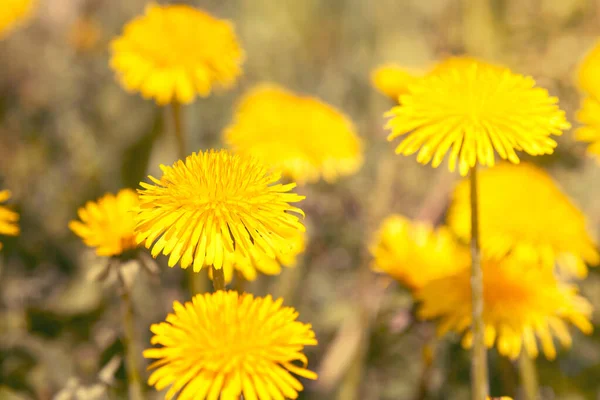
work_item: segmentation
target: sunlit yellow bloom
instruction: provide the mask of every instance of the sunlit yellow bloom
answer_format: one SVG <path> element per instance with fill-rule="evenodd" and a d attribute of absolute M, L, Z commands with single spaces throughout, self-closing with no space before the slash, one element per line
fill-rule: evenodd
<path fill-rule="evenodd" d="M 561 191 L 546 172 L 530 164 L 523 164 L 519 166 L 503 163 L 494 168 L 480 172 L 478 178 L 480 191 L 479 208 L 480 237 L 484 258 L 500 258 L 511 252 L 516 252 L 552 268 L 557 261 L 564 271 L 579 278 L 585 276 L 587 271 L 585 263 L 594 265 L 600 263 L 600 256 L 593 241 L 586 230 L 586 221 L 584 216 Z M 470 237 L 470 190 L 469 183 L 466 179 L 456 187 L 452 204 L 449 211 L 448 222 L 457 235 L 467 241 Z"/>
<path fill-rule="evenodd" d="M 523 348 L 531 358 L 538 356 L 538 346 L 536 338 L 540 341 L 543 354 L 550 360 L 557 356 L 552 337 L 556 337 L 563 347 L 571 347 L 571 337 L 566 323 L 571 323 L 588 335 L 593 329 L 590 321 L 592 306 L 587 300 L 577 294 L 576 286 L 563 283 L 558 281 L 551 270 L 515 256 L 511 256 L 498 262 L 483 262 L 483 277 L 485 340 L 487 347 L 497 346 L 499 353 L 513 359 L 519 356 Z M 451 330 L 464 335 L 462 343 L 466 347 L 470 347 L 472 342 L 471 327 L 471 305 L 470 272 L 468 269 L 456 275 L 433 281 L 415 295 L 422 302 L 418 314 L 423 319 L 439 319 L 438 332 L 442 336 Z"/>
<path fill-rule="evenodd" d="M 78 210 L 78 215 L 81 221 L 75 220 L 69 223 L 70 229 L 81 238 L 87 246 L 95 248 L 98 255 L 103 256 L 116 256 L 136 247 L 134 230 L 135 224 L 134 218 L 136 209 L 139 205 L 138 195 L 132 189 L 123 189 L 115 195 L 107 194 L 95 201 L 87 202 L 85 206 Z"/>
<path fill-rule="evenodd" d="M 374 87 L 380 92 L 398 102 L 399 96 L 407 92 L 407 86 L 413 81 L 422 77 L 423 73 L 419 71 L 403 67 L 397 64 L 386 64 L 376 68 L 371 74 L 371 81 Z"/>
<path fill-rule="evenodd" d="M 186 268 L 192 264 L 196 272 L 206 265 L 212 265 L 218 269 L 232 261 L 236 251 L 244 257 L 250 257 L 252 252 L 256 251 L 272 259 L 290 247 L 289 238 L 305 229 L 296 214 L 304 215 L 302 210 L 289 204 L 300 201 L 305 197 L 289 192 L 295 187 L 296 183 L 284 184 L 277 183 L 279 175 L 268 171 L 267 167 L 254 158 L 225 151 L 211 151 L 188 156 L 185 161 L 178 160 L 173 166 L 160 165 L 164 175 L 159 179 L 149 177 L 154 184 L 141 183 L 143 189 L 139 190 L 141 205 L 137 220 L 137 243 L 145 242 L 146 248 L 151 248 L 154 257 L 161 253 L 170 255 L 168 264 L 172 267 L 181 260 L 181 267 Z"/>
<path fill-rule="evenodd" d="M 305 234 L 299 231 L 288 239 L 287 242 L 282 243 L 282 248 L 276 250 L 276 257 L 272 258 L 261 252 L 255 246 L 249 250 L 250 257 L 245 257 L 238 251 L 236 251 L 234 258 L 225 262 L 223 266 L 225 279 L 228 284 L 232 279 L 234 270 L 239 272 L 246 280 L 251 281 L 256 280 L 258 272 L 267 275 L 277 275 L 281 273 L 281 267 L 294 267 L 299 254 L 305 250 Z"/>
<path fill-rule="evenodd" d="M 36 2 L 35 0 L 2 0 L 0 7 L 0 39 L 4 38 L 9 33 L 20 25 L 31 16 Z"/>
<path fill-rule="evenodd" d="M 577 112 L 577 119 L 583 126 L 578 128 L 575 134 L 576 140 L 589 143 L 587 150 L 589 154 L 594 155 L 600 162 L 600 102 L 594 97 L 588 97 L 583 100 L 581 109 Z"/>
<path fill-rule="evenodd" d="M 551 154 L 557 144 L 549 135 L 559 135 L 570 126 L 566 120 L 564 113 L 557 105 L 557 99 L 548 95 L 546 90 L 536 87 L 532 78 L 514 74 L 507 69 L 467 59 L 463 62 L 454 62 L 455 67 L 445 67 L 414 82 L 408 86 L 408 92 L 400 97 L 400 104 L 385 115 L 391 118 L 386 127 L 391 130 L 388 140 L 392 140 L 400 136 L 406 136 L 396 149 L 396 153 L 406 155 L 417 153 L 417 161 L 424 164 L 431 162 L 433 167 L 438 167 L 449 152 L 449 169 L 454 172 L 457 162 L 461 175 L 466 175 L 470 168 L 478 164 L 492 166 L 495 162 L 495 152 L 514 163 L 520 162 L 515 151 L 523 151 L 531 155 Z"/>
<path fill-rule="evenodd" d="M 4 206 L 0 206 L 0 234 L 3 235 L 16 236 L 21 232 L 17 223 L 19 219 L 19 215 L 15 212 Z M 4 190 L 0 192 L 0 204 L 5 202 L 12 196 L 9 190 Z M 0 250 L 4 246 L 0 243 Z"/>
<path fill-rule="evenodd" d="M 371 246 L 371 252 L 374 256 L 373 269 L 388 274 L 399 282 L 412 289 L 419 289 L 432 280 L 457 273 L 469 265 L 470 258 L 466 249 L 458 243 L 450 231 L 445 227 L 434 229 L 430 224 L 423 222 L 413 222 L 400 215 L 392 215 L 384 220 Z"/>
<path fill-rule="evenodd" d="M 144 98 L 152 98 L 162 105 L 175 101 L 182 103 L 190 103 L 198 96 L 205 97 L 209 95 L 214 87 L 230 88 L 241 73 L 241 65 L 244 55 L 230 22 L 217 19 L 204 12 L 185 5 L 168 5 L 162 6 L 154 4 L 147 7 L 145 15 L 137 18 L 127 24 L 122 35 L 114 40 L 111 45 L 112 53 L 111 64 L 124 88 L 131 92 L 140 92 Z"/>
<path fill-rule="evenodd" d="M 512 398 L 507 396 L 497 397 L 492 397 L 488 396 L 487 399 L 488 400 L 513 400 Z"/>
<path fill-rule="evenodd" d="M 577 73 L 577 82 L 579 87 L 589 95 L 600 98 L 600 73 L 598 72 L 600 67 L 600 41 L 598 41 L 589 51 L 585 56 L 579 66 Z"/>
<path fill-rule="evenodd" d="M 321 178 L 332 182 L 339 176 L 350 175 L 359 169 L 363 161 L 361 140 L 357 136 L 352 122 L 343 114 L 333 107 L 313 97 L 300 96 L 275 85 L 263 84 L 253 89 L 243 97 L 237 107 L 233 122 L 224 132 L 225 141 L 235 152 L 252 155 L 261 159 L 298 183 L 314 182 Z"/>
<path fill-rule="evenodd" d="M 298 314 L 292 307 L 282 307 L 282 299 L 274 301 L 270 296 L 261 298 L 235 292 L 219 291 L 213 294 L 198 295 L 184 305 L 174 302 L 174 313 L 168 315 L 166 322 L 152 325 L 151 329 L 154 334 L 151 343 L 162 347 L 144 350 L 144 357 L 157 360 L 149 367 L 155 370 L 147 381 L 158 390 L 169 388 L 165 398 L 171 399 L 179 394 L 178 399 L 213 400 L 239 400 L 242 394 L 245 400 L 296 399 L 303 386 L 292 373 L 308 379 L 317 379 L 316 374 L 306 368 L 308 360 L 303 353 L 304 346 L 316 345 L 317 341 L 311 325 L 297 321 Z"/>

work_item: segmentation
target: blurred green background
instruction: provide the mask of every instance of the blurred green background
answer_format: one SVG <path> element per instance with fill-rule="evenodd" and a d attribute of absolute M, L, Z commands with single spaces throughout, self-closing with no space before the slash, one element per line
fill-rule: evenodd
<path fill-rule="evenodd" d="M 432 336 L 433 325 L 414 323 L 410 293 L 369 271 L 368 240 L 384 215 L 394 212 L 442 223 L 449 194 L 457 177 L 444 170 L 418 165 L 413 157 L 393 156 L 393 146 L 386 142 L 383 113 L 393 104 L 370 86 L 369 72 L 380 63 L 392 62 L 423 69 L 442 56 L 470 52 L 534 77 L 560 99 L 572 122 L 580 97 L 572 82 L 576 64 L 600 35 L 600 0 L 211 0 L 186 2 L 233 21 L 247 56 L 243 76 L 235 89 L 194 102 L 184 110 L 189 152 L 221 146 L 220 132 L 231 119 L 234 100 L 253 84 L 267 80 L 318 97 L 338 107 L 353 119 L 365 144 L 365 165 L 357 175 L 329 184 L 302 186 L 310 243 L 296 269 L 285 270 L 281 277 L 263 277 L 246 288 L 256 294 L 274 293 L 299 310 L 301 320 L 313 324 L 320 346 L 307 349 L 310 368 L 319 372 L 320 380 L 308 383 L 300 398 L 325 400 L 464 399 L 468 397 L 469 357 L 453 337 L 436 345 L 434 366 L 425 370 L 421 347 Z M 144 12 L 145 0 L 40 0 L 34 18 L 0 43 L 0 188 L 13 191 L 12 203 L 21 215 L 21 236 L 1 239 L 6 244 L 0 255 L 0 399 L 67 399 L 126 398 L 125 371 L 118 361 L 122 355 L 120 306 L 115 286 L 98 284 L 86 278 L 89 270 L 101 263 L 67 227 L 83 203 L 124 187 L 135 187 L 148 174 L 157 175 L 159 163 L 170 164 L 177 159 L 169 114 L 152 102 L 124 92 L 115 81 L 108 64 L 108 44 L 128 20 Z M 537 360 L 544 399 L 600 399 L 600 331 L 588 338 L 574 331 L 574 346 L 552 362 Z M 584 156 L 584 145 L 574 143 L 571 132 L 560 138 L 557 154 L 534 160 L 546 167 L 588 216 L 595 236 L 600 223 L 600 166 Z M 134 300 L 140 348 L 149 347 L 149 324 L 163 320 L 175 300 L 189 300 L 182 270 L 168 268 L 162 257 L 160 278 L 152 279 L 142 273 L 134 275 Z M 519 383 L 515 365 L 491 351 L 492 393 L 519 397 Z M 600 274 L 593 269 L 581 289 L 594 305 L 600 304 Z M 147 399 L 161 397 L 148 389 Z"/>

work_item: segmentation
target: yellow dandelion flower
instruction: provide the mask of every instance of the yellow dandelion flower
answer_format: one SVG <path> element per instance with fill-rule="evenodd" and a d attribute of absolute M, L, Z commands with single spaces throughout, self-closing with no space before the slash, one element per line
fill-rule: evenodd
<path fill-rule="evenodd" d="M 529 164 L 517 166 L 507 163 L 503 163 L 494 168 L 480 172 L 478 179 L 478 184 L 483 195 L 479 197 L 479 217 L 481 246 L 484 257 L 497 259 L 503 257 L 510 252 L 517 252 L 551 268 L 557 261 L 562 269 L 572 275 L 579 277 L 584 277 L 587 271 L 585 263 L 594 265 L 600 263 L 600 256 L 593 241 L 586 230 L 586 221 L 584 216 L 560 190 L 549 175 L 541 169 Z M 456 186 L 448 216 L 449 225 L 459 237 L 465 240 L 470 240 L 470 183 L 466 180 Z"/>
<path fill-rule="evenodd" d="M 192 264 L 196 272 L 207 264 L 219 269 L 239 252 L 244 257 L 249 257 L 253 249 L 273 260 L 282 249 L 289 248 L 288 238 L 305 229 L 296 214 L 304 215 L 302 210 L 289 204 L 305 198 L 289 191 L 295 187 L 296 183 L 284 184 L 276 183 L 280 175 L 269 172 L 265 166 L 254 158 L 242 155 L 234 155 L 226 150 L 212 151 L 198 154 L 194 153 L 183 161 L 179 160 L 172 167 L 161 165 L 163 176 L 159 179 L 150 177 L 154 184 L 141 183 L 143 189 L 139 190 L 141 203 L 136 226 L 138 244 L 145 241 L 145 246 L 152 249 L 153 258 L 162 253 L 170 256 L 168 264 L 172 267 L 181 259 L 181 267 L 185 269 Z"/>
<path fill-rule="evenodd" d="M 483 317 L 485 325 L 485 342 L 488 347 L 496 346 L 500 354 L 516 359 L 523 349 L 531 357 L 538 356 L 538 346 L 536 338 L 540 341 L 543 354 L 549 359 L 555 358 L 557 352 L 552 337 L 556 337 L 563 347 L 570 347 L 572 340 L 566 323 L 572 324 L 588 335 L 592 330 L 591 318 L 592 306 L 587 300 L 577 294 L 576 286 L 563 283 L 557 280 L 552 271 L 515 256 L 511 256 L 497 262 L 483 262 L 483 284 L 484 302 Z M 424 319 L 439 319 L 438 332 L 442 336 L 451 330 L 464 335 L 462 343 L 466 347 L 470 347 L 472 340 L 470 329 L 472 318 L 471 305 L 470 272 L 466 270 L 456 275 L 433 281 L 415 295 L 422 302 L 417 314 Z"/>
<path fill-rule="evenodd" d="M 240 251 L 236 251 L 233 259 L 225 262 L 223 266 L 225 279 L 227 283 L 231 282 L 234 270 L 239 272 L 246 280 L 251 281 L 256 280 L 258 272 L 267 275 L 279 275 L 281 272 L 281 267 L 294 267 L 299 254 L 305 250 L 305 237 L 304 232 L 299 231 L 293 236 L 288 238 L 286 246 L 275 250 L 275 258 L 272 258 L 263 253 L 256 247 L 252 247 L 249 252 L 249 257 L 245 257 Z"/>
<path fill-rule="evenodd" d="M 487 399 L 488 400 L 513 400 L 512 398 L 507 396 L 497 397 L 492 397 L 488 396 Z"/>
<path fill-rule="evenodd" d="M 79 220 L 70 221 L 69 227 L 75 234 L 82 238 L 85 244 L 96 249 L 96 253 L 100 256 L 116 256 L 136 247 L 134 230 L 135 224 L 134 218 L 136 209 L 139 205 L 138 195 L 132 189 L 122 189 L 116 195 L 107 194 L 95 201 L 87 202 L 85 206 L 78 210 Z"/>
<path fill-rule="evenodd" d="M 274 85 L 262 84 L 253 89 L 243 97 L 236 109 L 234 120 L 224 132 L 224 140 L 235 152 L 252 155 L 261 159 L 298 183 L 315 182 L 321 177 L 329 182 L 333 181 L 339 176 L 350 175 L 359 169 L 363 161 L 361 140 L 357 136 L 352 122 L 338 110 L 316 98 L 300 96 Z"/>
<path fill-rule="evenodd" d="M 374 270 L 388 274 L 401 283 L 413 290 L 420 289 L 432 280 L 455 274 L 463 269 L 468 267 L 470 260 L 467 249 L 458 243 L 448 228 L 442 227 L 435 229 L 429 224 L 424 222 L 413 222 L 400 215 L 392 215 L 384 220 L 371 246 L 371 252 L 374 258 L 372 266 Z"/>
<path fill-rule="evenodd" d="M 15 212 L 4 206 L 0 206 L 0 234 L 4 235 L 15 236 L 20 233 L 20 229 L 17 223 L 19 219 L 19 214 Z M 0 204 L 6 202 L 11 196 L 10 191 L 6 190 L 2 190 L 0 193 Z M 0 243 L 0 250 L 4 246 Z"/>
<path fill-rule="evenodd" d="M 575 133 L 576 140 L 589 143 L 587 149 L 587 153 L 593 155 L 600 162 L 600 102 L 594 97 L 588 97 L 583 100 L 581 108 L 577 114 L 577 121 L 584 125 L 578 128 Z"/>
<path fill-rule="evenodd" d="M 239 294 L 233 291 L 219 291 L 212 294 L 198 295 L 184 305 L 174 302 L 174 313 L 168 315 L 166 322 L 152 325 L 151 330 L 154 334 L 151 343 L 162 347 L 145 350 L 144 357 L 157 360 L 149 367 L 155 370 L 149 378 L 149 384 L 160 390 L 170 387 L 165 398 L 172 399 L 179 393 L 178 399 L 238 400 L 242 395 L 246 400 L 296 399 L 303 386 L 291 373 L 309 379 L 317 379 L 317 374 L 305 368 L 308 361 L 303 352 L 304 346 L 316 345 L 317 341 L 311 325 L 297 321 L 298 314 L 292 307 L 282 307 L 282 299 L 274 301 L 271 296 L 256 298 L 249 294 Z M 301 367 L 294 362 L 301 362 Z"/>
<path fill-rule="evenodd" d="M 3 38 L 29 18 L 33 12 L 34 7 L 36 0 L 2 0 L 2 4 L 0 8 L 0 39 Z"/>
<path fill-rule="evenodd" d="M 214 87 L 229 88 L 234 84 L 241 71 L 244 54 L 237 40 L 232 23 L 217 19 L 204 12 L 185 5 L 168 5 L 162 6 L 154 4 L 147 7 L 145 15 L 137 18 L 127 24 L 122 35 L 111 42 L 112 53 L 111 66 L 116 72 L 119 80 L 126 90 L 133 92 L 140 92 L 144 98 L 153 98 L 160 106 L 175 101 L 185 104 L 192 102 L 196 96 L 207 97 Z"/>
<path fill-rule="evenodd" d="M 433 167 L 439 166 L 449 151 L 449 168 L 453 172 L 458 162 L 460 174 L 465 175 L 477 163 L 492 167 L 495 162 L 495 152 L 514 163 L 520 162 L 515 151 L 523 151 L 531 155 L 551 154 L 557 144 L 549 135 L 559 135 L 570 126 L 566 120 L 564 113 L 557 105 L 557 99 L 548 95 L 546 90 L 536 87 L 533 78 L 514 74 L 507 69 L 468 59 L 451 67 L 445 67 L 409 85 L 408 92 L 400 97 L 400 104 L 385 115 L 391 118 L 386 127 L 392 131 L 388 137 L 390 141 L 400 136 L 406 136 L 396 149 L 397 154 L 410 155 L 418 152 L 417 161 L 423 164 L 431 163 Z"/>
<path fill-rule="evenodd" d="M 397 64 L 383 64 L 371 72 L 371 81 L 374 87 L 381 93 L 391 98 L 396 101 L 398 101 L 400 95 L 407 93 L 407 86 L 415 80 L 421 78 L 423 74 L 421 71 L 410 69 Z"/>
<path fill-rule="evenodd" d="M 600 66 L 600 41 L 598 41 L 589 51 L 584 57 L 577 71 L 577 83 L 579 87 L 588 94 L 596 97 L 600 97 L 600 75 L 597 70 Z"/>

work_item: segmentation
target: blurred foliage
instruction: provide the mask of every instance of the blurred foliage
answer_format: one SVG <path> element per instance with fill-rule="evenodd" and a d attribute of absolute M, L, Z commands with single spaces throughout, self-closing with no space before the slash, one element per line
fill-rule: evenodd
<path fill-rule="evenodd" d="M 380 63 L 395 62 L 419 69 L 446 55 L 469 51 L 533 76 L 559 98 L 571 121 L 580 98 L 573 84 L 573 71 L 580 58 L 600 34 L 600 2 L 593 0 L 230 0 L 187 1 L 234 23 L 247 54 L 245 73 L 236 89 L 199 100 L 184 109 L 190 151 L 220 146 L 220 133 L 229 121 L 236 98 L 253 84 L 268 80 L 321 98 L 350 114 L 366 144 L 366 164 L 358 174 L 332 185 L 320 184 L 302 187 L 310 244 L 299 266 L 273 278 L 262 278 L 246 286 L 252 293 L 285 295 L 286 303 L 298 308 L 301 320 L 313 323 L 320 345 L 309 352 L 310 367 L 320 372 L 321 380 L 308 385 L 301 399 L 465 399 L 469 375 L 468 355 L 454 339 L 436 342 L 434 363 L 424 375 L 422 347 L 433 339 L 433 326 L 415 323 L 409 293 L 384 279 L 375 278 L 367 269 L 370 260 L 365 244 L 382 217 L 392 212 L 441 222 L 456 177 L 443 170 L 418 165 L 413 158 L 395 157 L 385 138 L 383 114 L 392 104 L 370 87 L 369 72 Z M 116 84 L 108 64 L 108 45 L 126 21 L 143 12 L 144 0 L 40 0 L 35 19 L 0 43 L 0 187 L 13 190 L 13 202 L 21 215 L 22 235 L 6 239 L 0 258 L 0 399 L 12 399 L 91 398 L 125 398 L 125 374 L 118 358 L 122 355 L 120 311 L 115 286 L 97 284 L 86 279 L 88 269 L 101 262 L 66 227 L 81 204 L 124 187 L 136 187 L 146 174 L 157 175 L 159 163 L 171 164 L 177 157 L 169 113 L 150 102 L 126 93 Z M 600 397 L 600 332 L 588 337 L 576 334 L 573 348 L 552 362 L 538 360 L 544 399 L 591 399 Z M 546 167 L 585 212 L 596 235 L 600 222 L 600 168 L 584 156 L 582 147 L 568 134 L 561 138 L 557 154 L 534 160 Z M 161 258 L 160 284 L 143 273 L 136 275 L 133 295 L 140 346 L 149 347 L 149 324 L 162 320 L 174 301 L 189 298 L 181 269 L 169 269 Z M 492 393 L 518 396 L 518 377 L 513 364 L 494 353 L 491 359 Z M 594 270 L 581 287 L 593 304 L 600 304 L 600 276 Z M 417 397 L 421 384 L 427 386 L 427 397 Z M 147 399 L 161 397 L 148 388 Z"/>

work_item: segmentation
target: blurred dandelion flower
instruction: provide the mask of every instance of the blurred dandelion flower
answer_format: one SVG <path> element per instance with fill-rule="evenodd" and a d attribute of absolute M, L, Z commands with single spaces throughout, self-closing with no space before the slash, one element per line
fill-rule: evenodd
<path fill-rule="evenodd" d="M 470 260 L 467 249 L 458 243 L 450 231 L 445 227 L 434 229 L 430 224 L 423 222 L 413 222 L 400 215 L 391 215 L 384 220 L 371 246 L 371 252 L 374 257 L 372 268 L 377 271 L 388 274 L 395 279 L 412 290 L 416 290 L 421 288 L 431 281 L 446 276 L 453 275 L 469 266 Z"/>
<path fill-rule="evenodd" d="M 172 267 L 181 259 L 181 267 L 185 269 L 193 263 L 193 269 L 197 272 L 205 265 L 211 265 L 220 270 L 226 262 L 231 262 L 237 252 L 244 257 L 250 257 L 254 250 L 272 259 L 276 258 L 278 253 L 290 247 L 288 239 L 298 232 L 306 230 L 295 214 L 304 215 L 302 210 L 289 204 L 300 201 L 305 197 L 290 192 L 297 184 L 276 184 L 280 175 L 269 172 L 262 163 L 251 157 L 233 154 L 225 150 L 218 151 L 212 150 L 199 154 L 193 153 L 183 161 L 179 160 L 172 167 L 161 165 L 163 175 L 160 180 L 150 176 L 154 184 L 140 183 L 143 188 L 139 190 L 141 203 L 137 220 L 137 243 L 145 242 L 145 246 L 152 249 L 153 258 L 159 254 L 170 255 L 168 264 Z"/>
<path fill-rule="evenodd" d="M 579 88 L 588 94 L 597 98 L 600 97 L 600 74 L 598 70 L 600 67 L 600 41 L 598 41 L 588 52 L 584 57 L 579 66 L 576 77 Z"/>
<path fill-rule="evenodd" d="M 583 100 L 581 108 L 577 114 L 577 121 L 584 125 L 578 128 L 575 133 L 576 140 L 589 143 L 587 150 L 588 153 L 596 157 L 597 160 L 600 161 L 600 102 L 594 97 L 588 97 Z"/>
<path fill-rule="evenodd" d="M 553 340 L 554 335 L 563 347 L 570 347 L 572 340 L 566 324 L 570 322 L 586 334 L 592 333 L 592 326 L 590 322 L 592 307 L 588 301 L 577 294 L 576 286 L 563 283 L 557 280 L 552 271 L 513 255 L 497 262 L 483 262 L 483 282 L 484 304 L 483 317 L 485 324 L 485 342 L 488 347 L 496 346 L 500 354 L 516 359 L 523 349 L 531 357 L 538 356 L 538 346 L 536 338 L 540 341 L 543 354 L 549 359 L 555 358 L 556 350 Z M 463 346 L 470 347 L 473 338 L 469 329 L 472 321 L 470 280 L 469 271 L 466 270 L 454 276 L 442 278 L 431 282 L 415 295 L 422 303 L 417 315 L 424 319 L 439 319 L 438 332 L 440 336 L 452 330 L 463 335 Z"/>
<path fill-rule="evenodd" d="M 252 247 L 249 251 L 249 257 L 244 256 L 240 251 L 236 251 L 233 259 L 225 262 L 223 266 L 225 279 L 227 283 L 231 282 L 233 276 L 234 270 L 239 272 L 246 280 L 251 281 L 256 280 L 258 272 L 267 275 L 279 275 L 281 272 L 281 267 L 294 267 L 297 261 L 298 255 L 305 250 L 305 232 L 298 231 L 292 237 L 288 238 L 287 243 L 283 243 L 281 248 L 276 249 L 274 259 L 268 256 L 256 247 Z"/>
<path fill-rule="evenodd" d="M 357 171 L 363 163 L 362 144 L 351 121 L 337 109 L 315 98 L 300 96 L 274 85 L 262 84 L 253 89 L 243 97 L 236 109 L 234 120 L 224 132 L 225 141 L 236 152 L 258 157 L 298 183 L 314 182 L 322 178 L 329 182 L 334 181 L 338 176 L 349 175 Z"/>
<path fill-rule="evenodd" d="M 391 98 L 395 101 L 398 101 L 400 95 L 407 93 L 407 86 L 415 80 L 420 78 L 423 74 L 422 72 L 403 67 L 397 64 L 383 64 L 371 72 L 371 81 L 374 87 L 381 93 Z"/>
<path fill-rule="evenodd" d="M 204 12 L 185 5 L 158 5 L 154 4 L 147 7 L 145 15 L 137 18 L 127 24 L 124 29 L 123 35 L 113 40 L 111 45 L 112 53 L 111 64 L 124 88 L 131 92 L 140 92 L 144 98 L 153 98 L 160 106 L 175 101 L 185 104 L 192 102 L 196 96 L 207 97 L 214 87 L 230 88 L 241 73 L 241 64 L 244 58 L 244 54 L 237 40 L 232 23 L 217 19 Z"/>
<path fill-rule="evenodd" d="M 17 223 L 19 219 L 19 214 L 15 212 L 4 206 L 0 206 L 0 234 L 4 235 L 15 236 L 21 232 Z M 6 202 L 11 196 L 11 192 L 7 190 L 2 190 L 0 193 L 0 204 Z M 4 246 L 0 243 L 0 250 Z"/>
<path fill-rule="evenodd" d="M 496 397 L 492 397 L 488 396 L 487 399 L 488 400 L 514 400 L 510 397 L 506 396 Z"/>
<path fill-rule="evenodd" d="M 560 190 L 548 174 L 541 169 L 526 163 L 519 166 L 503 163 L 494 168 L 480 172 L 478 179 L 481 190 L 485 195 L 479 197 L 479 217 L 482 251 L 485 258 L 499 259 L 510 252 L 519 253 L 552 268 L 557 261 L 562 271 L 578 277 L 584 277 L 587 272 L 586 263 L 594 265 L 600 263 L 600 256 L 593 241 L 587 232 L 585 217 Z M 466 240 L 470 239 L 470 189 L 468 180 L 464 180 L 456 188 L 448 216 L 449 225 L 460 238 Z"/>
<path fill-rule="evenodd" d="M 157 360 L 149 367 L 155 370 L 147 381 L 159 391 L 170 386 L 165 398 L 172 399 L 179 393 L 178 399 L 209 399 L 236 400 L 242 395 L 246 400 L 296 399 L 303 386 L 291 373 L 310 379 L 317 379 L 317 374 L 306 369 L 307 358 L 303 353 L 304 346 L 316 345 L 317 341 L 310 325 L 297 321 L 297 313 L 292 307 L 282 307 L 282 299 L 274 301 L 271 296 L 256 298 L 249 294 L 241 294 L 231 291 L 219 291 L 213 294 L 198 295 L 184 305 L 174 302 L 174 314 L 169 314 L 165 322 L 152 325 L 151 329 L 154 334 L 151 343 L 162 347 L 144 350 L 144 357 Z M 293 362 L 301 362 L 301 367 Z"/>
<path fill-rule="evenodd" d="M 564 114 L 557 105 L 557 98 L 549 96 L 546 90 L 535 87 L 534 79 L 512 73 L 506 69 L 467 58 L 444 67 L 409 85 L 407 93 L 400 96 L 400 104 L 386 114 L 390 119 L 386 127 L 392 131 L 388 137 L 390 141 L 400 136 L 407 136 L 396 148 L 396 153 L 406 155 L 417 153 L 417 161 L 423 164 L 431 163 L 433 167 L 439 166 L 449 151 L 449 170 L 454 171 L 457 163 L 462 176 L 478 163 L 487 166 L 493 166 L 495 162 L 495 151 L 503 158 L 518 164 L 519 159 L 515 151 L 523 151 L 531 155 L 551 154 L 557 144 L 549 135 L 561 135 L 563 129 L 570 128 Z"/>
<path fill-rule="evenodd" d="M 87 202 L 85 206 L 77 210 L 80 221 L 76 220 L 70 222 L 69 227 L 75 234 L 82 238 L 85 244 L 96 249 L 96 253 L 100 256 L 117 256 L 136 247 L 134 230 L 135 224 L 134 216 L 139 203 L 137 194 L 132 189 L 122 189 L 116 195 L 107 194 L 95 201 Z"/>
<path fill-rule="evenodd" d="M 2 39 L 31 16 L 36 2 L 35 0 L 2 0 L 2 3 L 0 7 L 0 39 Z"/>

